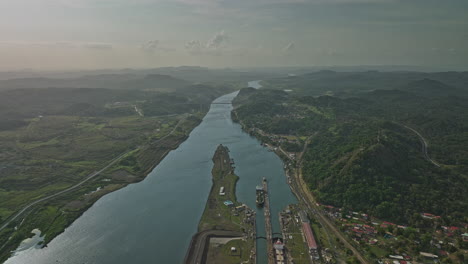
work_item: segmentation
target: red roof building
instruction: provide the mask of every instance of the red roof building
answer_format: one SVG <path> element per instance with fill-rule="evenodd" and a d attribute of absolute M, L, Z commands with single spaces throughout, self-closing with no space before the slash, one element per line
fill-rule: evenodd
<path fill-rule="evenodd" d="M 309 224 L 310 223 L 304 223 L 303 221 L 302 226 L 303 232 L 306 238 L 307 243 L 309 248 L 309 250 L 317 250 L 318 247 L 317 246 L 313 233 Z"/>

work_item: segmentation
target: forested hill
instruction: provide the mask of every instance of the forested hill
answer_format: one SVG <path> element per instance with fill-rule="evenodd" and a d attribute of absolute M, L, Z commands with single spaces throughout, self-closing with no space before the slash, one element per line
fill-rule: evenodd
<path fill-rule="evenodd" d="M 190 82 L 167 75 L 155 74 L 149 74 L 144 76 L 131 74 L 103 74 L 99 75 L 91 75 L 74 78 L 25 78 L 4 80 L 0 80 L 0 90 L 39 88 L 97 88 L 120 89 L 129 89 L 133 90 L 137 89 L 170 90 L 185 87 L 190 85 Z"/>
<path fill-rule="evenodd" d="M 399 77 L 393 90 L 387 83 L 395 73 L 379 74 L 379 78 L 374 77 L 374 89 L 366 84 L 366 91 L 351 88 L 358 86 L 356 82 L 346 87 L 346 97 L 324 95 L 312 97 L 311 94 L 323 94 L 323 88 L 316 88 L 312 80 L 308 89 L 307 82 L 312 74 L 296 77 L 286 87 L 283 81 L 267 80 L 265 85 L 276 89 L 243 89 L 235 101 L 235 113 L 247 128 L 256 128 L 268 134 L 297 136 L 303 140 L 310 136 L 311 142 L 304 157 L 303 172 L 310 189 L 322 203 L 368 212 L 374 216 L 403 223 L 417 224 L 420 219 L 417 215 L 424 212 L 442 215 L 445 222 L 462 222 L 468 219 L 468 196 L 466 190 L 468 170 L 468 107 L 466 93 L 468 87 L 462 88 L 463 80 L 458 80 L 456 86 L 433 80 L 445 75 L 437 73 L 433 75 L 425 74 L 425 79 L 416 80 L 409 78 L 405 84 Z M 334 79 L 328 75 L 328 83 L 343 83 L 344 76 L 333 72 L 319 74 L 338 76 Z M 427 156 L 422 147 L 422 143 L 417 133 L 423 136 L 429 145 Z M 360 79 L 368 79 L 377 73 L 372 72 L 370 77 L 363 72 Z M 285 147 L 298 150 L 300 146 L 295 148 L 281 143 Z M 377 89 L 384 86 L 389 89 Z M 386 80 L 379 84 L 379 79 Z"/>
<path fill-rule="evenodd" d="M 306 95 L 320 96 L 325 94 L 343 97 L 351 97 L 375 90 L 388 90 L 397 89 L 407 91 L 411 91 L 426 96 L 468 95 L 468 72 L 447 72 L 433 73 L 411 72 L 381 72 L 377 71 L 357 72 L 348 72 L 321 71 L 297 76 L 291 76 L 284 78 L 278 78 L 266 80 L 263 83 L 264 88 L 275 89 L 290 89 L 296 92 Z"/>

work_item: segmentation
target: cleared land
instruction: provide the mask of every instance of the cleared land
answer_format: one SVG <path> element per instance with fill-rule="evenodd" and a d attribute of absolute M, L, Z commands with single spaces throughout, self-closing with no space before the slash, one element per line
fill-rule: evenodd
<path fill-rule="evenodd" d="M 213 159 L 214 165 L 212 171 L 213 183 L 207 203 L 199 224 L 198 233 L 194 235 L 188 252 L 187 253 L 185 263 L 254 263 L 255 259 L 254 246 L 255 248 L 255 213 L 249 208 L 236 200 L 235 192 L 235 188 L 238 177 L 234 173 L 234 171 L 227 147 L 219 145 L 215 153 Z M 218 239 L 211 241 L 211 237 L 217 237 L 236 238 L 223 243 Z M 232 205 L 225 205 L 226 200 L 232 202 Z M 222 186 L 225 194 L 220 194 Z M 235 250 L 230 250 L 233 246 Z"/>
<path fill-rule="evenodd" d="M 97 89 L 24 89 L 4 91 L 0 95 L 0 181 L 0 254 L 0 262 L 8 258 L 23 239 L 33 236 L 30 231 L 38 227 L 45 236 L 44 246 L 58 235 L 96 201 L 105 194 L 142 180 L 165 156 L 171 150 L 176 148 L 201 121 L 213 99 L 231 90 L 206 87 L 200 85 L 186 91 L 175 91 L 170 93 Z M 197 93 L 198 97 L 194 97 L 191 93 Z"/>

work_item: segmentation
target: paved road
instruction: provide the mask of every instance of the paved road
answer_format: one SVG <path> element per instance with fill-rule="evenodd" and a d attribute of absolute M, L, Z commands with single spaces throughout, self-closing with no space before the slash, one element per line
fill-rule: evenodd
<path fill-rule="evenodd" d="M 124 156 L 131 151 L 129 151 L 122 154 L 115 158 L 108 164 L 100 170 L 95 172 L 91 174 L 85 179 L 74 185 L 68 188 L 51 195 L 42 198 L 28 204 L 5 223 L 0 227 L 0 231 L 2 230 L 9 224 L 20 216 L 27 210 L 33 206 L 39 203 L 47 200 L 57 196 L 71 191 L 75 189 L 88 181 L 92 179 L 117 162 L 118 161 Z"/>
<path fill-rule="evenodd" d="M 419 132 L 412 128 L 408 126 L 400 124 L 401 125 L 415 133 L 420 139 L 422 143 L 422 150 L 423 154 L 427 160 L 433 164 L 438 167 L 440 167 L 440 164 L 439 164 L 430 158 L 428 154 L 428 144 L 426 140 Z"/>
<path fill-rule="evenodd" d="M 70 187 L 66 189 L 60 191 L 56 193 L 39 199 L 30 203 L 24 207 L 6 222 L 0 227 L 0 231 L 7 227 L 6 226 L 19 217 L 29 209 L 35 205 L 42 202 L 71 191 L 74 190 L 90 180 L 94 178 L 117 162 L 123 157 L 127 154 L 142 147 L 140 146 L 133 150 L 127 151 L 110 161 L 107 165 L 98 171 L 94 172 L 86 177 L 85 179 Z M 171 132 L 166 135 L 155 142 L 156 143 L 164 139 L 173 134 L 180 124 L 184 119 L 183 117 L 176 125 Z"/>
<path fill-rule="evenodd" d="M 138 109 L 136 105 L 133 105 L 134 107 L 135 112 L 142 117 L 143 117 L 143 114 L 140 109 Z"/>
<path fill-rule="evenodd" d="M 332 233 L 341 240 L 346 248 L 350 249 L 360 262 L 365 264 L 369 263 L 354 246 L 350 244 L 347 240 L 329 219 L 321 213 L 320 208 L 316 205 L 314 197 L 311 194 L 307 187 L 307 185 L 303 179 L 302 174 L 302 166 L 303 156 L 312 138 L 313 137 L 309 137 L 306 141 L 303 148 L 302 152 L 298 155 L 297 160 L 296 167 L 294 175 L 293 188 L 298 196 L 298 199 L 302 200 L 310 211 L 314 213 L 312 214 L 319 217 L 317 219 L 324 228 L 328 235 L 327 227 Z"/>

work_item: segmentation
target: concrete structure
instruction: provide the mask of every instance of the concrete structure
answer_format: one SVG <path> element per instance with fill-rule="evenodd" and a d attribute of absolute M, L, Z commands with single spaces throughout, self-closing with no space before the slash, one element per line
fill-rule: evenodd
<path fill-rule="evenodd" d="M 304 223 L 308 223 L 310 222 L 308 218 L 307 213 L 304 211 L 299 211 L 299 216 L 302 222 Z"/>
<path fill-rule="evenodd" d="M 270 213 L 269 202 L 268 188 L 268 184 L 265 178 L 263 178 L 263 182 L 264 198 L 265 202 L 264 203 L 265 228 L 266 232 L 267 250 L 268 254 L 268 264 L 274 264 L 275 262 L 273 251 L 272 230 L 271 217 Z"/>
<path fill-rule="evenodd" d="M 438 258 L 438 256 L 433 254 L 424 252 L 420 252 L 420 255 L 428 258 Z"/>
<path fill-rule="evenodd" d="M 317 250 L 318 248 L 312 231 L 309 223 L 307 223 L 303 222 L 302 225 L 303 232 L 306 239 L 309 250 Z"/>

